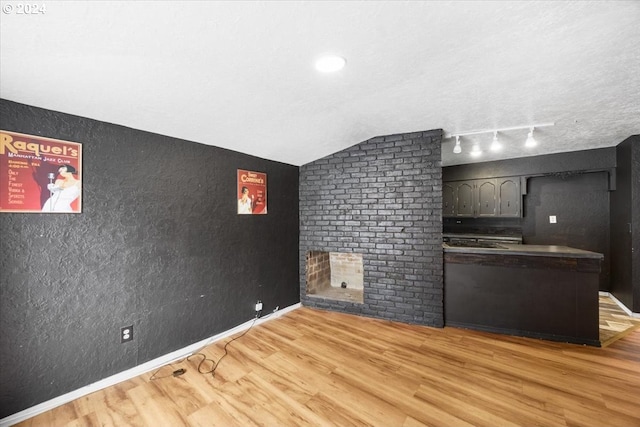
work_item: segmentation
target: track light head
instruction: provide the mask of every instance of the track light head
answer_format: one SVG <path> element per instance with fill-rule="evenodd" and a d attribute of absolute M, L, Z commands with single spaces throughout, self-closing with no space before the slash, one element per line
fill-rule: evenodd
<path fill-rule="evenodd" d="M 471 156 L 474 157 L 479 157 L 482 153 L 482 152 L 478 143 L 476 142 L 475 142 L 470 153 Z"/>
<path fill-rule="evenodd" d="M 459 136 L 456 136 L 456 141 L 455 146 L 453 150 L 453 153 L 456 154 L 460 154 L 462 151 L 461 147 L 460 142 Z"/>
<path fill-rule="evenodd" d="M 496 152 L 496 151 L 500 151 L 502 149 L 502 145 L 499 141 L 497 135 L 498 131 L 494 131 L 494 134 L 492 142 L 490 148 L 490 150 Z"/>
<path fill-rule="evenodd" d="M 531 127 L 529 132 L 525 143 L 525 147 L 529 148 L 534 147 L 537 145 L 537 142 L 533 136 L 534 128 L 535 127 Z"/>

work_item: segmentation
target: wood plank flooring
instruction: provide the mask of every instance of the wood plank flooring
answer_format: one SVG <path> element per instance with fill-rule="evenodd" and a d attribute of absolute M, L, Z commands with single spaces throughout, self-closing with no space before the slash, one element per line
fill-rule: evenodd
<path fill-rule="evenodd" d="M 621 308 L 617 304 L 609 295 L 599 295 L 599 337 L 602 348 L 621 338 L 627 334 L 640 327 L 640 318 L 635 318 L 630 316 Z"/>
<path fill-rule="evenodd" d="M 197 373 L 200 356 L 164 367 L 156 375 L 168 377 L 151 381 L 149 373 L 89 395 L 23 422 L 21 426 L 382 426 L 640 426 L 640 329 L 604 348 L 583 346 L 492 334 L 447 327 L 442 329 L 410 325 L 300 307 L 276 319 L 258 325 L 228 346 L 228 354 L 218 366 L 215 375 Z M 202 353 L 214 362 L 203 362 L 202 369 L 207 370 L 224 354 L 223 347 L 231 338 L 203 348 Z M 186 368 L 185 375 L 174 377 L 170 373 L 179 368 Z"/>

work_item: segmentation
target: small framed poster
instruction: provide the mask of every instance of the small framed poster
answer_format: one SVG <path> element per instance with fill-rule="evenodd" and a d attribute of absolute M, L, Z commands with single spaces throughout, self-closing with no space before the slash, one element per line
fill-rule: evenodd
<path fill-rule="evenodd" d="M 81 213 L 82 179 L 82 145 L 78 143 L 0 130 L 0 212 L 47 213 Z"/>
<path fill-rule="evenodd" d="M 237 174 L 237 214 L 267 214 L 267 177 L 266 173 L 243 170 L 238 169 Z"/>

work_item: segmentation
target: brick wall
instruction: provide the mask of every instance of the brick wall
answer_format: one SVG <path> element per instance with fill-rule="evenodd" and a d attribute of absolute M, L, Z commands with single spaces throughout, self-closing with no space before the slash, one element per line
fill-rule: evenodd
<path fill-rule="evenodd" d="M 442 241 L 441 192 L 442 175 L 441 166 L 441 129 L 423 132 L 377 137 L 300 167 L 300 275 L 301 303 L 306 306 L 352 313 L 366 316 L 443 327 Z M 364 277 L 364 303 L 357 303 L 307 296 L 305 266 L 308 251 L 355 252 L 363 255 Z"/>
<path fill-rule="evenodd" d="M 306 255 L 307 287 L 306 292 L 310 294 L 314 294 L 330 286 L 331 275 L 330 264 L 330 255 L 328 252 L 314 251 L 309 251 Z"/>
<path fill-rule="evenodd" d="M 363 289 L 363 272 L 362 255 L 357 253 L 335 252 L 330 252 L 330 259 L 331 281 L 331 287 L 342 287 L 342 282 L 350 289 Z"/>

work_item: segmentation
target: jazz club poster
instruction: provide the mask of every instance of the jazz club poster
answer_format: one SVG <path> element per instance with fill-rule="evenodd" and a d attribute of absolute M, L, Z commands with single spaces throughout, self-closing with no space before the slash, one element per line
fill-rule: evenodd
<path fill-rule="evenodd" d="M 82 145 L 78 143 L 0 130 L 0 212 L 81 213 L 82 179 Z"/>
<path fill-rule="evenodd" d="M 243 170 L 237 170 L 237 186 L 238 214 L 267 214 L 267 177 L 266 173 Z"/>

